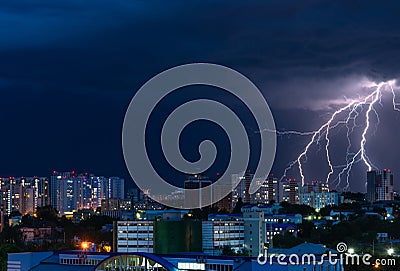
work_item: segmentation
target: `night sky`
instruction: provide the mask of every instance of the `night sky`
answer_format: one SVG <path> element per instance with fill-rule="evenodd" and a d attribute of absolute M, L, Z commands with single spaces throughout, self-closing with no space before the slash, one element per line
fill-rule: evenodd
<path fill-rule="evenodd" d="M 163 70 L 182 64 L 197 62 L 209 62 L 224 65 L 243 73 L 259 87 L 270 106 L 278 129 L 310 131 L 319 128 L 337 108 L 347 103 L 351 99 L 368 94 L 367 84 L 399 78 L 400 71 L 400 3 L 390 0 L 381 5 L 376 1 L 204 1 L 153 1 L 143 0 L 87 1 L 75 0 L 63 1 L 3 1 L 0 8 L 0 118 L 1 136 L 0 175 L 7 176 L 49 175 L 53 169 L 85 171 L 108 176 L 120 176 L 130 180 L 123 158 L 121 144 L 121 132 L 124 115 L 131 98 L 145 82 Z M 384 96 L 382 102 L 376 109 L 380 117 L 380 126 L 375 126 L 375 119 L 368 135 L 368 155 L 377 167 L 392 169 L 395 173 L 396 189 L 400 188 L 399 140 L 400 136 L 400 113 L 392 110 L 391 96 Z M 196 123 L 182 134 L 182 151 L 188 159 L 196 160 L 197 146 L 192 146 L 208 136 L 221 143 L 217 163 L 206 174 L 213 176 L 224 169 L 229 151 L 224 133 L 217 127 L 205 127 L 206 123 Z M 196 97 L 208 96 L 223 101 L 243 114 L 242 118 L 252 138 L 257 136 L 256 129 L 239 102 L 219 91 L 200 87 L 194 88 L 188 87 L 185 93 L 179 93 L 165 101 L 154 114 L 155 122 L 161 123 L 172 106 Z M 292 137 L 278 137 L 277 157 L 273 171 L 279 177 L 288 163 L 296 158 L 310 138 Z M 305 165 L 307 180 L 324 179 L 328 170 L 323 151 L 316 147 Z M 351 173 L 351 191 L 364 191 L 366 167 L 360 162 Z M 332 154 L 335 164 L 343 164 L 343 145 L 347 140 L 337 130 L 332 145 Z M 160 170 L 170 177 L 172 183 L 182 183 L 180 176 L 170 171 L 158 153 L 153 160 L 160 160 Z M 298 169 L 292 169 L 287 176 L 299 178 Z M 155 123 L 151 133 L 154 138 L 159 129 Z M 257 138 L 253 146 L 257 155 Z"/>

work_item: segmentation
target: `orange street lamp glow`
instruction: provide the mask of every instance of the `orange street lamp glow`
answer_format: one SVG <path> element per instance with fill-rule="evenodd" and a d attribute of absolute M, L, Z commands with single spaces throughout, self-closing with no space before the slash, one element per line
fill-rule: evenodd
<path fill-rule="evenodd" d="M 81 246 L 83 250 L 86 250 L 90 247 L 89 246 L 88 242 L 83 242 L 82 241 Z"/>

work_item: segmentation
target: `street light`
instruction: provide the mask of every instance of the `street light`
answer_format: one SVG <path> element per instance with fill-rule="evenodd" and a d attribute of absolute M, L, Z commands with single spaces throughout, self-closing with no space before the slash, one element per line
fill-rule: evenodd
<path fill-rule="evenodd" d="M 354 254 L 355 252 L 356 251 L 352 248 L 349 248 L 348 251 L 349 254 Z"/>
<path fill-rule="evenodd" d="M 394 249 L 393 248 L 389 248 L 387 251 L 388 255 L 390 255 L 390 256 L 394 254 Z"/>
<path fill-rule="evenodd" d="M 87 242 L 83 242 L 81 243 L 81 247 L 83 250 L 87 250 L 89 247 L 89 243 Z"/>

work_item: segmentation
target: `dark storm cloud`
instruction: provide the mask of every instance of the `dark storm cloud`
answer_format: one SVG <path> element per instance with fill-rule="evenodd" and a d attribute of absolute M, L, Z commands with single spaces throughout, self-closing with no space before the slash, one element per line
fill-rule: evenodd
<path fill-rule="evenodd" d="M 266 2 L 252 1 L 244 3 L 230 1 L 228 6 L 225 2 L 198 1 L 182 4 L 176 1 L 116 1 L 111 4 L 107 1 L 66 1 L 59 3 L 40 1 L 35 3 L 21 1 L 17 3 L 9 2 L 2 8 L 0 21 L 5 27 L 0 32 L 4 39 L 0 45 L 2 60 L 15 64 L 8 67 L 8 77 L 17 76 L 16 80 L 33 81 L 40 77 L 41 83 L 52 85 L 62 81 L 65 88 L 96 92 L 134 89 L 153 75 L 166 68 L 179 64 L 197 61 L 211 61 L 238 68 L 258 83 L 265 93 L 279 107 L 279 100 L 293 94 L 301 108 L 320 109 L 325 105 L 343 98 L 351 84 L 337 93 L 329 89 L 323 91 L 332 80 L 356 81 L 367 77 L 377 81 L 396 78 L 399 72 L 400 23 L 397 18 L 399 4 L 378 5 L 373 1 L 270 1 Z M 313 108 L 303 100 L 304 94 L 313 95 L 320 102 Z M 20 62 L 28 65 L 25 73 L 20 70 Z M 38 63 L 44 64 L 39 70 L 35 67 Z"/>
<path fill-rule="evenodd" d="M 400 77 L 400 4 L 395 1 L 388 1 L 383 4 L 372 1 L 141 1 L 78 1 L 31 1 L 25 0 L 3 2 L 0 11 L 0 98 L 3 104 L 3 112 L 12 112 L 13 118 L 20 120 L 17 128 L 12 120 L 3 121 L 4 129 L 41 129 L 43 134 L 23 138 L 25 149 L 42 154 L 43 168 L 65 164 L 73 166 L 74 156 L 85 157 L 89 154 L 106 159 L 99 164 L 93 159 L 81 159 L 79 164 L 96 170 L 106 168 L 110 171 L 126 173 L 120 152 L 120 129 L 125 109 L 136 89 L 153 76 L 161 71 L 179 64 L 194 62 L 213 62 L 232 67 L 245 74 L 260 87 L 273 110 L 278 127 L 313 130 L 322 116 L 350 99 L 365 94 L 369 81 L 380 81 Z M 53 149 L 66 144 L 75 148 L 76 153 L 61 154 Z M 18 148 L 16 143 L 4 148 L 11 152 Z M 6 167 L 10 167 L 10 162 L 0 160 Z M 63 127 L 63 121 L 68 123 L 69 128 Z M 106 146 L 105 152 L 98 146 Z"/>

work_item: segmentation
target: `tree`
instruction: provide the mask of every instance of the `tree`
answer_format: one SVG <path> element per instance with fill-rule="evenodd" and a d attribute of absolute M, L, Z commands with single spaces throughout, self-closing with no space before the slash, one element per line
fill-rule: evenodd
<path fill-rule="evenodd" d="M 326 206 L 320 209 L 320 212 L 319 212 L 321 216 L 326 217 L 324 216 L 329 216 L 331 211 L 333 208 L 333 207 L 329 205 L 327 206 Z"/>
<path fill-rule="evenodd" d="M 250 256 L 249 250 L 245 248 L 244 248 L 235 254 L 238 256 L 241 256 L 246 257 Z"/>
<path fill-rule="evenodd" d="M 273 246 L 277 248 L 290 248 L 302 243 L 302 240 L 297 238 L 290 234 L 282 234 L 284 235 L 278 234 L 273 237 Z"/>
<path fill-rule="evenodd" d="M 279 205 L 282 207 L 279 211 L 279 213 L 284 214 L 296 214 L 298 213 L 304 215 L 302 216 L 306 216 L 317 213 L 316 212 L 315 209 L 307 205 L 305 205 L 291 204 L 287 202 L 283 202 Z"/>
<path fill-rule="evenodd" d="M 233 251 L 231 247 L 228 245 L 224 245 L 222 249 L 222 255 L 225 256 L 249 256 L 249 251 L 245 248 L 237 252 Z"/>
<path fill-rule="evenodd" d="M 18 210 L 14 210 L 10 213 L 9 217 L 11 217 L 22 216 L 22 215 Z"/>
<path fill-rule="evenodd" d="M 207 220 L 209 214 L 214 214 L 218 212 L 218 208 L 214 206 L 207 206 L 200 209 L 199 208 L 195 209 L 192 210 L 192 218 L 194 219 Z"/>
<path fill-rule="evenodd" d="M 17 253 L 22 251 L 21 248 L 14 244 L 4 244 L 0 246 L 0 266 L 1 270 L 7 270 L 7 267 L 8 253 Z"/>
<path fill-rule="evenodd" d="M 58 218 L 58 211 L 50 205 L 49 205 L 42 207 L 38 207 L 37 210 L 36 214 L 38 219 L 51 222 L 57 222 Z"/>
<path fill-rule="evenodd" d="M 236 254 L 229 245 L 224 245 L 222 249 L 222 255 L 225 256 L 236 256 Z"/>
<path fill-rule="evenodd" d="M 300 226 L 299 227 L 298 236 L 304 238 L 310 238 L 314 229 L 314 224 L 312 222 L 304 220 Z"/>

